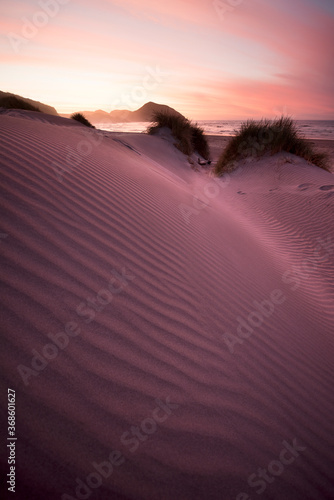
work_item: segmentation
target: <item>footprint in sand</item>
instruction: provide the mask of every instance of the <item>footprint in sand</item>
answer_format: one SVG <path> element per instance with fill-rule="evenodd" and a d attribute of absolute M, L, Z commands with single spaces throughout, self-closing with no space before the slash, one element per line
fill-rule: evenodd
<path fill-rule="evenodd" d="M 312 185 L 311 183 L 305 183 L 300 185 L 296 188 L 300 191 L 305 191 L 309 189 Z"/>
<path fill-rule="evenodd" d="M 326 199 L 326 200 L 330 198 L 334 197 L 334 191 L 330 192 L 326 193 L 328 194 L 324 194 L 324 199 Z"/>
<path fill-rule="evenodd" d="M 325 185 L 318 188 L 323 191 L 328 191 L 334 189 L 334 185 Z"/>

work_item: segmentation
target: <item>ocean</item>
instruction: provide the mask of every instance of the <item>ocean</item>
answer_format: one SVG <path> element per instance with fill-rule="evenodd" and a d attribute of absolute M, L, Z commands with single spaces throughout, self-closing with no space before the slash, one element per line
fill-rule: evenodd
<path fill-rule="evenodd" d="M 298 129 L 303 136 L 310 139 L 330 139 L 334 140 L 334 120 L 295 120 Z M 205 133 L 209 135 L 215 135 L 230 136 L 235 135 L 235 130 L 239 129 L 244 120 L 199 120 L 197 122 L 199 126 L 203 128 Z M 143 122 L 134 122 L 132 123 L 99 124 L 98 123 L 97 128 L 110 131 L 129 132 L 145 132 L 149 123 Z"/>

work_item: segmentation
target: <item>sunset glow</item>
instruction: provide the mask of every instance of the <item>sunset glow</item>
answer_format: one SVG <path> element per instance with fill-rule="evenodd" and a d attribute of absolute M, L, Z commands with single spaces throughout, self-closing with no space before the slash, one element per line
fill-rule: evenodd
<path fill-rule="evenodd" d="M 192 119 L 241 119 L 251 117 L 272 117 L 284 113 L 299 119 L 334 119 L 333 93 L 334 71 L 332 66 L 334 41 L 333 35 L 334 5 L 330 0 L 282 0 L 278 2 L 271 0 L 208 1 L 204 0 L 171 0 L 167 2 L 148 0 L 58 0 L 22 1 L 1 0 L 1 64 L 2 82 L 1 89 L 44 102 L 55 107 L 60 114 L 80 110 L 137 109 L 146 102 L 153 101 L 171 106 Z"/>

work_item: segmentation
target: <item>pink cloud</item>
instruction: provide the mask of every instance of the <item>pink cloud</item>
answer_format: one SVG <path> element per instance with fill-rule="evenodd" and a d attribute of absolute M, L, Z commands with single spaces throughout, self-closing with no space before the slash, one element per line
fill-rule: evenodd
<path fill-rule="evenodd" d="M 205 118 L 210 117 L 218 119 L 230 119 L 243 117 L 256 118 L 266 117 L 270 118 L 282 114 L 289 114 L 296 118 L 319 118 L 326 115 L 329 118 L 334 115 L 334 106 L 329 104 L 330 103 L 328 95 L 320 93 L 317 96 L 311 86 L 302 88 L 298 85 L 291 85 L 244 80 L 241 82 L 236 80 L 213 85 L 209 90 L 211 98 L 211 103 L 207 102 L 205 113 L 200 117 Z"/>
<path fill-rule="evenodd" d="M 99 0 L 100 7 L 107 10 L 112 5 L 116 5 L 128 12 L 132 15 L 141 19 L 147 19 L 151 21 L 163 24 L 172 24 L 174 27 L 176 21 L 180 21 L 184 24 L 206 25 L 214 23 L 215 18 L 217 15 L 212 1 L 198 0 L 170 0 L 167 2 L 159 2 L 155 0 L 125 0 Z"/>
<path fill-rule="evenodd" d="M 315 69 L 329 68 L 329 62 L 334 54 L 333 33 L 333 19 L 329 15 L 325 15 L 321 9 L 307 4 L 298 0 L 294 1 L 295 16 L 280 9 L 281 4 L 272 5 L 260 0 L 253 0 L 252 5 L 248 3 L 241 6 L 236 17 L 231 17 L 226 29 L 240 38 L 262 45 L 283 56 L 286 64 L 296 68 L 312 65 Z"/>
<path fill-rule="evenodd" d="M 332 17 L 318 6 L 300 0 L 269 3 L 264 0 L 242 1 L 221 20 L 212 0 L 171 0 L 167 2 L 152 0 L 98 0 L 94 4 L 89 0 L 73 0 L 61 8 L 61 12 L 47 23 L 18 55 L 10 49 L 6 35 L 10 31 L 20 33 L 23 15 L 30 19 L 39 4 L 3 0 L 4 12 L 1 31 L 5 36 L 1 40 L 2 62 L 7 68 L 19 66 L 31 76 L 31 68 L 47 72 L 51 67 L 66 79 L 67 74 L 78 74 L 78 79 L 90 77 L 92 86 L 101 79 L 124 82 L 129 87 L 137 84 L 148 66 L 157 65 L 171 75 L 167 82 L 150 96 L 177 107 L 191 117 L 212 117 L 220 114 L 224 117 L 238 115 L 257 116 L 268 115 L 278 106 L 290 108 L 292 114 L 330 114 L 333 110 L 332 102 L 334 74 L 331 62 L 333 58 Z M 76 91 L 71 82 L 66 98 Z M 10 86 L 10 76 L 6 74 L 6 85 Z"/>

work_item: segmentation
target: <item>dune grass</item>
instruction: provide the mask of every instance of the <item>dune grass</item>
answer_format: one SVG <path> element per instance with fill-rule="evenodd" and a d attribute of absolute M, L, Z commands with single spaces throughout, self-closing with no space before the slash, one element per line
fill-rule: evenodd
<path fill-rule="evenodd" d="M 78 113 L 73 113 L 70 118 L 77 121 L 86 126 L 91 128 L 95 128 L 95 126 L 91 124 L 87 118 L 81 113 L 77 112 Z"/>
<path fill-rule="evenodd" d="M 204 159 L 208 160 L 210 156 L 209 146 L 206 138 L 204 134 L 204 130 L 201 128 L 196 124 L 195 125 L 191 125 L 191 140 L 193 148 L 193 150 L 198 152 Z"/>
<path fill-rule="evenodd" d="M 329 159 L 326 154 L 317 152 L 310 141 L 304 138 L 300 135 L 292 118 L 283 116 L 272 121 L 264 119 L 258 121 L 250 120 L 242 124 L 240 129 L 235 136 L 231 138 L 226 148 L 221 155 L 216 165 L 215 170 L 217 175 L 233 171 L 237 166 L 237 161 L 245 158 L 262 156 L 268 153 L 272 155 L 282 151 L 294 154 L 325 170 L 330 171 L 329 166 Z"/>
<path fill-rule="evenodd" d="M 165 127 L 170 129 L 174 138 L 176 139 L 176 147 L 183 153 L 189 156 L 192 152 L 191 135 L 190 124 L 189 120 L 182 116 L 174 115 L 161 111 L 159 111 L 153 114 L 152 123 L 148 128 L 147 131 L 149 134 L 153 135 L 160 129 Z"/>
<path fill-rule="evenodd" d="M 186 118 L 181 115 L 174 115 L 161 111 L 157 111 L 153 116 L 152 124 L 148 127 L 147 132 L 153 136 L 160 128 L 166 127 L 170 129 L 174 138 L 176 139 L 176 146 L 180 151 L 188 156 L 195 152 L 196 152 L 205 159 L 209 159 L 209 147 L 204 132 L 197 124 L 193 124 Z"/>
<path fill-rule="evenodd" d="M 13 95 L 10 95 L 6 96 L 0 97 L 0 107 L 3 107 L 7 109 L 20 109 L 24 110 L 40 112 L 40 110 L 36 107 L 25 101 Z"/>

